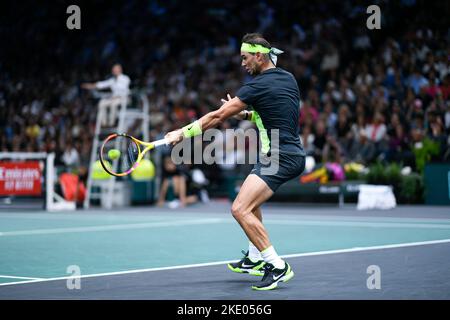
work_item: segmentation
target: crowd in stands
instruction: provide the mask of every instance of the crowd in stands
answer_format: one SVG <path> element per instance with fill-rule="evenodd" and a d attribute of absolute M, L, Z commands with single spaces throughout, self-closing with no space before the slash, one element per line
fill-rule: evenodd
<path fill-rule="evenodd" d="M 401 162 L 416 170 L 414 151 L 429 140 L 439 144 L 439 153 L 433 156 L 434 161 L 450 161 L 450 31 L 444 2 L 431 3 L 419 0 L 377 1 L 382 11 L 382 30 L 370 30 L 366 27 L 367 5 L 364 1 L 345 1 L 301 2 L 296 1 L 279 3 L 274 1 L 241 3 L 210 1 L 202 4 L 188 1 L 126 1 L 118 3 L 109 1 L 81 2 L 82 30 L 65 29 L 65 10 L 60 3 L 42 7 L 10 2 L 5 10 L 5 19 L 0 25 L 0 35 L 3 47 L 0 51 L 0 151 L 43 151 L 56 153 L 58 163 L 74 169 L 88 166 L 95 126 L 98 99 L 81 87 L 82 83 L 106 79 L 113 63 L 122 63 L 124 73 L 131 78 L 131 88 L 143 90 L 149 98 L 151 110 L 151 139 L 158 139 L 167 132 L 183 125 L 220 106 L 227 93 L 234 95 L 241 84 L 250 78 L 240 66 L 239 50 L 241 37 L 248 32 L 260 32 L 275 46 L 285 51 L 278 59 L 278 66 L 293 73 L 299 84 L 302 100 L 300 116 L 301 138 L 305 149 L 318 163 L 355 161 L 367 165 L 377 160 Z M 231 168 L 216 166 L 206 171 L 208 178 Z M 236 121 L 230 119 L 221 128 L 236 127 Z"/>

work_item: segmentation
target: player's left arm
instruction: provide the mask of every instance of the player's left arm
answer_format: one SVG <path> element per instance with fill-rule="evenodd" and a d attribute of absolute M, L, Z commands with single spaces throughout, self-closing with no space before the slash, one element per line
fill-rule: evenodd
<path fill-rule="evenodd" d="M 225 102 L 219 109 L 214 111 L 210 112 L 198 120 L 200 123 L 202 131 L 219 126 L 222 123 L 227 119 L 232 117 L 238 114 L 242 111 L 247 107 L 245 103 L 241 101 L 237 96 Z"/>
<path fill-rule="evenodd" d="M 253 111 L 250 111 L 245 110 L 241 111 L 233 117 L 234 119 L 241 120 L 245 120 L 252 121 L 253 117 Z M 229 100 L 221 99 L 222 104 L 223 103 L 227 103 L 226 102 L 231 100 L 232 99 L 230 95 L 231 94 L 227 94 L 227 99 Z"/>
<path fill-rule="evenodd" d="M 238 114 L 246 108 L 246 104 L 239 99 L 237 96 L 225 102 L 219 109 L 208 113 L 202 117 L 198 120 L 182 128 L 168 133 L 165 137 L 169 142 L 170 144 L 174 145 L 180 142 L 183 138 L 187 138 L 195 136 L 200 134 L 206 130 L 212 128 L 217 127 L 227 119 L 233 116 Z"/>

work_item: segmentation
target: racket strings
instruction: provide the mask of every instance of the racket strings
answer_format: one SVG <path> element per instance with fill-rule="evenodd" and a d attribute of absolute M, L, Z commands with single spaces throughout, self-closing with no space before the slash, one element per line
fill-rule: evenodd
<path fill-rule="evenodd" d="M 126 153 L 124 153 L 128 156 L 124 158 L 125 169 L 127 170 L 131 168 L 135 163 L 137 159 L 138 155 L 138 150 L 137 146 L 134 141 L 127 139 L 128 140 Z"/>
<path fill-rule="evenodd" d="M 106 143 L 103 149 L 103 159 L 111 163 L 111 171 L 116 174 L 128 173 L 133 167 L 138 159 L 139 155 L 139 148 L 135 141 L 128 137 L 121 136 L 117 136 Z M 111 159 L 108 155 L 108 151 L 113 149 L 120 151 L 120 156 L 116 159 Z"/>

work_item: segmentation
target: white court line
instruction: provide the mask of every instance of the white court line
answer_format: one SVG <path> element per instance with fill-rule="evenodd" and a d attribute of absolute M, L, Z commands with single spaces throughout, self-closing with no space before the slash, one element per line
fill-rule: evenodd
<path fill-rule="evenodd" d="M 118 224 L 82 227 L 43 229 L 10 231 L 0 232 L 0 237 L 13 236 L 33 235 L 56 234 L 87 232 L 110 231 L 118 230 L 141 229 L 161 227 L 180 226 L 225 223 L 236 223 L 231 218 L 227 219 L 223 218 L 208 218 L 204 219 L 195 219 L 171 221 L 153 222 L 146 222 L 130 224 Z M 369 221 L 365 222 L 357 221 L 330 221 L 296 220 L 270 219 L 265 219 L 265 223 L 269 225 L 283 225 L 318 226 L 362 227 L 377 228 L 410 228 L 433 229 L 450 229 L 450 224 L 415 223 L 381 222 L 375 222 Z"/>
<path fill-rule="evenodd" d="M 293 225 L 316 226 L 327 226 L 350 227 L 361 227 L 384 228 L 406 228 L 441 229 L 450 229 L 450 224 L 414 223 L 387 222 L 373 222 L 369 221 L 365 222 L 359 221 L 325 221 L 303 220 L 293 220 L 271 219 L 265 219 L 264 222 L 269 225 L 271 224 L 276 225 Z"/>
<path fill-rule="evenodd" d="M 450 239 L 445 239 L 441 240 L 437 240 L 405 243 L 387 245 L 364 247 L 356 247 L 352 248 L 323 251 L 303 253 L 296 254 L 282 255 L 281 258 L 287 258 L 302 257 L 324 255 L 334 254 L 355 252 L 376 250 L 397 248 L 427 245 L 447 243 L 450 243 Z M 109 276 L 138 273 L 158 271 L 182 269 L 211 266 L 224 264 L 237 261 L 235 260 L 230 260 L 226 261 L 221 261 L 208 263 L 194 264 L 175 266 L 155 268 L 141 269 L 96 274 L 86 275 L 82 275 L 76 278 L 87 278 Z M 73 279 L 73 276 L 69 276 L 65 277 L 50 278 L 39 280 L 34 280 L 18 282 L 15 282 L 0 284 L 0 286 L 4 286 L 26 284 L 30 283 L 45 282 L 61 280 Z"/>
<path fill-rule="evenodd" d="M 0 275 L 0 278 L 5 278 L 16 279 L 33 280 L 43 280 L 46 278 L 37 278 L 33 277 L 35 278 L 28 277 L 16 276 Z"/>
<path fill-rule="evenodd" d="M 209 218 L 207 219 L 201 219 L 170 221 L 128 224 L 103 225 L 97 226 L 65 228 L 43 229 L 28 230 L 10 231 L 0 232 L 0 237 L 13 236 L 32 235 L 55 234 L 67 233 L 86 232 L 109 231 L 118 230 L 141 229 L 161 227 L 180 226 L 192 225 L 207 224 L 221 223 L 223 219 L 217 218 Z"/>

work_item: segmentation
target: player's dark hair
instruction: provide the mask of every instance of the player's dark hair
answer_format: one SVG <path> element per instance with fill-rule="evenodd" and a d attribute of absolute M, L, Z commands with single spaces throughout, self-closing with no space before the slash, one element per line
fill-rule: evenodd
<path fill-rule="evenodd" d="M 265 39 L 264 38 L 261 34 L 257 33 L 248 33 L 243 36 L 242 41 L 243 42 L 251 44 L 258 44 L 270 49 L 271 47 L 270 43 Z"/>
<path fill-rule="evenodd" d="M 265 39 L 264 38 L 261 34 L 257 33 L 248 33 L 243 36 L 242 41 L 243 42 L 251 44 L 257 44 L 270 49 L 271 47 L 270 43 Z M 268 54 L 263 54 L 263 55 L 267 61 L 268 60 L 270 59 Z"/>

